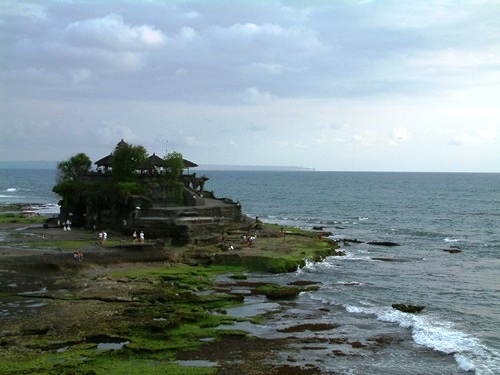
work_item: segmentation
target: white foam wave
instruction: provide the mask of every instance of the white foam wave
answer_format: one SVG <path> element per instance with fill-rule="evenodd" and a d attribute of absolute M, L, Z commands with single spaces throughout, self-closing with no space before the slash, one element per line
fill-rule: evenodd
<path fill-rule="evenodd" d="M 405 313 L 391 308 L 372 306 L 344 306 L 346 310 L 351 313 L 356 313 L 376 315 L 378 320 L 388 322 L 398 323 L 403 328 L 411 329 L 413 341 L 418 344 L 446 354 L 454 354 L 454 358 L 460 368 L 465 371 L 474 371 L 478 374 L 482 374 L 487 375 L 500 373 L 500 353 L 485 346 L 481 343 L 479 339 L 456 328 L 454 324 L 446 321 L 442 321 L 438 318 L 429 314 L 413 314 Z"/>
<path fill-rule="evenodd" d="M 334 264 L 327 261 L 317 262 L 312 261 L 310 260 L 306 260 L 305 262 L 305 266 L 297 270 L 298 275 L 299 274 L 308 273 L 314 273 L 318 271 L 319 270 L 330 270 L 338 267 L 338 266 Z"/>
<path fill-rule="evenodd" d="M 57 204 L 47 204 L 43 206 L 39 206 L 35 208 L 35 211 L 41 214 L 59 214 L 60 210 L 60 206 Z"/>
<path fill-rule="evenodd" d="M 9 192 L 14 192 L 20 190 L 16 188 L 7 188 L 6 191 Z"/>
<path fill-rule="evenodd" d="M 444 242 L 451 243 L 453 243 L 463 241 L 462 239 L 457 239 L 446 237 L 445 239 L 444 237 Z"/>

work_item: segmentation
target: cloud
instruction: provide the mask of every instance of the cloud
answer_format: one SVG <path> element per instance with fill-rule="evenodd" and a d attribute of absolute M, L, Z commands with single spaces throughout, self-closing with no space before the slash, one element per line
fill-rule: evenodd
<path fill-rule="evenodd" d="M 0 0 L 0 65 L 0 127 L 2 134 L 0 153 L 9 159 L 52 157 L 57 160 L 75 151 L 89 151 L 100 158 L 109 153 L 122 137 L 160 155 L 167 146 L 199 162 L 257 164 L 291 163 L 323 169 L 430 170 L 498 170 L 500 158 L 497 133 L 500 116 L 498 101 L 500 94 L 500 8 L 488 1 L 474 2 L 417 2 L 339 1 L 335 2 L 273 1 L 168 1 L 70 0 L 18 1 Z M 479 147 L 446 148 L 446 143 Z M 388 143 L 396 146 L 411 139 L 407 147 L 386 147 Z M 276 140 L 287 146 L 275 152 Z M 232 149 L 232 141 L 238 142 L 238 152 Z M 443 158 L 431 157 L 438 149 Z M 359 157 L 351 158 L 353 149 Z M 414 158 L 417 153 L 428 157 Z"/>
<path fill-rule="evenodd" d="M 65 35 L 67 40 L 74 46 L 93 48 L 102 48 L 108 50 L 141 50 L 159 46 L 164 43 L 165 37 L 163 33 L 155 27 L 148 25 L 137 26 L 133 27 L 125 23 L 122 16 L 115 14 L 111 14 L 101 18 L 97 18 L 74 22 L 68 25 L 65 29 Z"/>
<path fill-rule="evenodd" d="M 457 135 L 449 141 L 451 145 L 478 145 L 487 142 L 495 141 L 497 136 L 497 127 L 494 125 L 483 128 L 477 129 L 471 132 L 464 132 Z"/>
<path fill-rule="evenodd" d="M 245 102 L 251 104 L 266 104 L 270 103 L 273 99 L 273 96 L 268 92 L 261 93 L 256 87 L 250 87 L 245 90 L 244 97 Z"/>
<path fill-rule="evenodd" d="M 393 130 L 393 139 L 398 140 L 407 140 L 408 138 L 408 129 L 403 127 L 398 128 L 394 129 Z"/>
<path fill-rule="evenodd" d="M 369 130 L 366 130 L 362 132 L 354 135 L 353 138 L 356 143 L 362 146 L 367 146 L 371 147 L 376 145 L 378 139 L 378 135 L 374 132 Z"/>
<path fill-rule="evenodd" d="M 299 72 L 304 71 L 304 69 L 287 66 L 282 64 L 262 63 L 253 63 L 240 67 L 241 71 L 245 73 L 257 74 L 261 74 L 278 75 L 285 74 L 289 72 L 295 73 Z"/>
<path fill-rule="evenodd" d="M 112 144 L 117 142 L 121 139 L 125 139 L 129 143 L 134 143 L 139 139 L 133 130 L 126 126 L 121 125 L 117 124 L 112 121 L 106 121 L 100 126 L 95 129 L 95 131 L 91 131 L 95 138 L 98 143 L 105 144 Z"/>
<path fill-rule="evenodd" d="M 9 0 L 3 0 L 0 4 L 0 17 L 21 17 L 30 19 L 35 20 L 44 20 L 47 18 L 47 14 L 43 5 L 39 4 L 24 2 Z"/>

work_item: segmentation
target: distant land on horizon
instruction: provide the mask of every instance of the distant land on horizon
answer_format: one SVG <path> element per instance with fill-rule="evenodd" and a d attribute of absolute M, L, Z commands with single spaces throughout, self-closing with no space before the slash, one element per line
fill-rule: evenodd
<path fill-rule="evenodd" d="M 199 165 L 197 168 L 204 171 L 315 171 L 315 168 L 307 168 L 295 166 L 256 166 L 238 165 L 207 164 L 203 165 Z M 0 169 L 57 169 L 57 161 L 0 161 Z"/>

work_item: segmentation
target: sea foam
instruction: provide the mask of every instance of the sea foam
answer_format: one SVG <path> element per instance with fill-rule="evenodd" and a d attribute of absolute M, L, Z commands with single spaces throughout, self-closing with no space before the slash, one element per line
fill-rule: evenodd
<path fill-rule="evenodd" d="M 491 375 L 500 373 L 500 353 L 482 344 L 480 340 L 466 333 L 455 327 L 453 323 L 441 320 L 437 317 L 430 314 L 413 314 L 405 313 L 391 308 L 376 306 L 355 306 L 350 305 L 344 306 L 346 310 L 351 313 L 371 314 L 376 315 L 378 320 L 388 322 L 396 323 L 400 326 L 411 330 L 413 339 L 416 344 L 427 347 L 446 354 L 453 354 L 457 365 L 463 370 L 469 372 L 475 371 L 478 374 Z"/>

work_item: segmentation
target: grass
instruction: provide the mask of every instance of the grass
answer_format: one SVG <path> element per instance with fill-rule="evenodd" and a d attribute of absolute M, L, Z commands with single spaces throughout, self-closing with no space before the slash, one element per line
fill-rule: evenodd
<path fill-rule="evenodd" d="M 34 216 L 29 218 L 26 214 L 18 213 L 7 213 L 3 212 L 5 213 L 0 213 L 0 224 L 41 224 L 45 221 L 46 217 L 42 216 Z"/>

